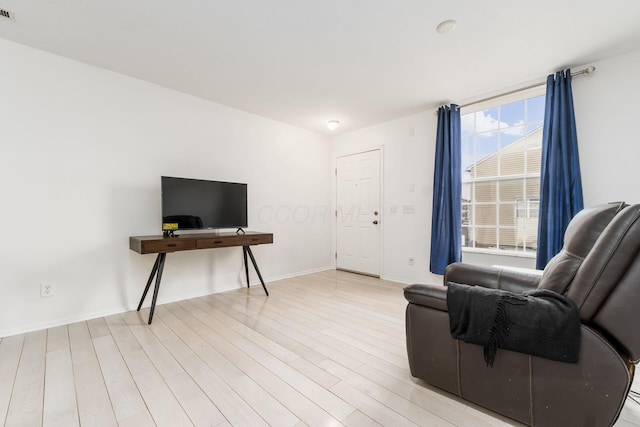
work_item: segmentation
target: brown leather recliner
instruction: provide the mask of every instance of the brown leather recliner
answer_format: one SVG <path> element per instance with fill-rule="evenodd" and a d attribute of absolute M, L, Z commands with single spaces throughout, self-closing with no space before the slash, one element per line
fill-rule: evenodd
<path fill-rule="evenodd" d="M 493 367 L 487 367 L 483 357 L 483 347 L 453 339 L 450 334 L 446 286 L 410 285 L 405 288 L 405 296 L 409 303 L 406 310 L 406 326 L 407 348 L 411 374 L 429 384 L 528 425 L 543 426 L 611 426 L 618 417 L 630 388 L 636 364 L 640 358 L 640 205 L 608 204 L 585 209 L 575 216 L 566 231 L 563 250 L 550 261 L 542 274 L 533 269 L 529 272 L 460 263 L 451 264 L 445 272 L 444 281 L 500 289 L 518 293 L 536 288 L 553 290 L 570 298 L 578 307 L 581 320 L 581 338 L 578 364 L 565 363 L 502 349 L 498 349 Z"/>

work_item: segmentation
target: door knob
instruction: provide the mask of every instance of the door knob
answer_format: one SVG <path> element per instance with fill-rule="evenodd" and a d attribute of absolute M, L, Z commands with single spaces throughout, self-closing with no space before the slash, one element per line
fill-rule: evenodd
<path fill-rule="evenodd" d="M 378 215 L 378 211 L 374 211 L 374 215 L 377 216 Z"/>
<path fill-rule="evenodd" d="M 373 222 L 374 225 L 377 225 L 378 223 L 377 219 L 376 221 L 375 219 Z"/>

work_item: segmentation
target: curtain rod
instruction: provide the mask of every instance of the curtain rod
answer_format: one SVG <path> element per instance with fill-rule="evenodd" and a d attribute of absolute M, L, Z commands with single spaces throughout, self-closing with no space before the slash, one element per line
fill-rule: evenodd
<path fill-rule="evenodd" d="M 543 82 L 541 82 L 524 87 L 506 92 L 500 94 L 485 98 L 462 105 L 458 106 L 458 110 L 459 109 L 481 103 L 487 101 L 493 100 L 498 98 L 516 93 L 541 86 L 546 85 L 546 80 Z M 589 66 L 585 68 L 585 69 L 571 73 L 572 78 L 573 77 L 585 74 L 591 74 L 597 69 L 593 66 Z"/>

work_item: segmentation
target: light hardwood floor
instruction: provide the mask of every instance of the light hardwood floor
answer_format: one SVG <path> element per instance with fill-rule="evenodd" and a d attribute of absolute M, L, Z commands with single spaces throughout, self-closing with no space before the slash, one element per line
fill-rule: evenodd
<path fill-rule="evenodd" d="M 335 426 L 416 425 L 453 426 L 501 426 L 518 424 L 424 385 L 410 376 L 405 350 L 403 285 L 339 271 L 330 271 L 269 283 L 270 298 L 263 295 L 262 288 L 241 289 L 157 307 L 152 326 L 146 325 L 148 309 L 0 339 L 0 420 L 6 426 L 153 426 L 231 426 Z M 640 405 L 628 400 L 617 426 L 640 426 Z"/>

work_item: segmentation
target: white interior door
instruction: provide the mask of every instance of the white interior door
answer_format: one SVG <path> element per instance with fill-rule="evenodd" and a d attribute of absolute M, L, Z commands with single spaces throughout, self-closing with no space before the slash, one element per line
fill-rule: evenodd
<path fill-rule="evenodd" d="M 337 251 L 336 264 L 337 268 L 376 276 L 380 276 L 380 204 L 380 151 L 376 150 L 337 158 Z"/>

